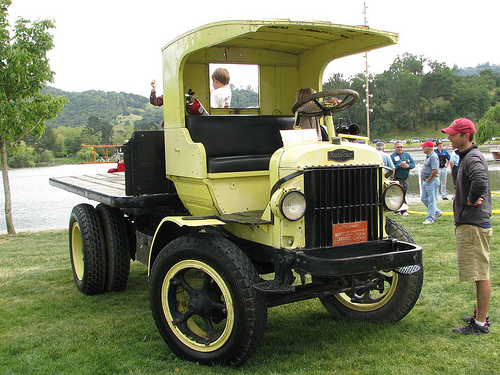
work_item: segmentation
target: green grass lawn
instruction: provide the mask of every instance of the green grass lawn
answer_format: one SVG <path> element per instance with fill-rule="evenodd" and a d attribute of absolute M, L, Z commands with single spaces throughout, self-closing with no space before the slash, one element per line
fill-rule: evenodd
<path fill-rule="evenodd" d="M 472 312 L 475 306 L 473 283 L 458 283 L 456 264 L 453 216 L 443 216 L 434 225 L 422 226 L 425 215 L 413 214 L 407 218 L 391 215 L 404 225 L 424 250 L 424 285 L 419 301 L 410 313 L 398 323 L 382 325 L 360 322 L 333 321 L 317 299 L 276 307 L 269 309 L 267 330 L 262 344 L 253 357 L 241 368 L 206 367 L 181 360 L 174 356 L 158 333 L 149 308 L 147 270 L 142 264 L 132 262 L 129 285 L 126 292 L 89 296 L 79 293 L 74 285 L 69 257 L 67 231 L 51 231 L 0 238 L 0 374 L 287 374 L 500 374 L 500 325 L 499 282 L 500 278 L 499 233 L 494 234 L 492 242 L 492 265 L 493 295 L 489 313 L 492 323 L 489 335 L 465 336 L 452 333 L 451 328 L 462 325 L 461 316 Z M 445 211 L 451 211 L 451 202 L 438 201 L 438 206 Z M 410 205 L 413 211 L 423 212 L 425 207 L 418 203 Z M 494 208 L 500 210 L 500 196 L 493 196 Z M 494 227 L 500 225 L 500 215 L 494 215 Z"/>

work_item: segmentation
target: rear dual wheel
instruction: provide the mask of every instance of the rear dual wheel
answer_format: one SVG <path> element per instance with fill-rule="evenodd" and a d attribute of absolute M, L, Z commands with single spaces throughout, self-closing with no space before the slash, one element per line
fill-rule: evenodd
<path fill-rule="evenodd" d="M 126 224 L 122 212 L 118 209 L 103 204 L 99 204 L 96 209 L 100 219 L 101 224 L 103 228 L 107 261 L 107 272 L 104 292 L 117 291 L 123 291 L 126 287 L 128 282 L 130 267 L 130 257 L 129 238 L 127 232 Z"/>
<path fill-rule="evenodd" d="M 99 294 L 104 290 L 106 279 L 106 257 L 104 240 L 101 223 L 94 207 L 88 204 L 81 204 L 74 207 L 70 216 L 69 233 L 69 239 L 70 253 L 74 279 L 77 287 L 80 292 L 89 295 Z"/>
<path fill-rule="evenodd" d="M 168 244 L 155 259 L 151 272 L 150 287 L 150 303 L 154 319 L 163 338 L 175 354 L 184 359 L 205 364 L 215 363 L 232 366 L 240 366 L 254 353 L 263 338 L 267 317 L 267 309 L 265 297 L 253 289 L 253 284 L 259 281 L 259 277 L 247 256 L 231 242 L 225 238 L 204 234 L 182 236 Z"/>
<path fill-rule="evenodd" d="M 119 291 L 125 289 L 128 279 L 130 263 L 130 255 L 127 232 L 123 216 L 119 210 L 103 205 L 98 205 L 97 209 L 88 204 L 79 204 L 73 208 L 70 218 L 69 231 L 69 241 L 71 261 L 74 279 L 78 290 L 86 295 L 92 295 L 110 291 Z"/>

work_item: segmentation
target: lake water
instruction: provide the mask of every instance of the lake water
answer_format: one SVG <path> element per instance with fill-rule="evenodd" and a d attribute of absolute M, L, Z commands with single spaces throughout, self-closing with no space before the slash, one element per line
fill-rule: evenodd
<path fill-rule="evenodd" d="M 12 208 L 15 231 L 20 232 L 68 228 L 69 218 L 72 208 L 79 203 L 89 203 L 95 205 L 95 202 L 52 186 L 49 183 L 49 178 L 52 177 L 106 173 L 108 169 L 114 167 L 114 164 L 76 164 L 59 166 L 36 168 L 17 169 L 9 171 L 9 176 L 12 199 Z M 420 149 L 418 150 L 408 150 L 418 166 L 410 172 L 408 202 L 419 201 L 420 197 L 418 179 L 419 168 L 422 164 L 425 156 Z M 490 147 L 482 147 L 481 150 L 488 161 L 492 190 L 500 190 L 500 162 L 494 162 L 489 151 Z M 0 234 L 6 234 L 5 213 L 5 207 L 3 186 L 0 182 Z M 450 199 L 453 191 L 453 185 L 451 175 L 449 173 L 447 186 Z"/>
<path fill-rule="evenodd" d="M 409 189 L 407 199 L 409 202 L 414 201 L 420 201 L 419 174 L 426 155 L 420 149 L 416 150 L 414 149 L 405 151 L 411 154 L 415 161 L 416 167 L 410 171 L 409 184 Z M 494 161 L 490 152 L 491 146 L 481 146 L 480 149 L 487 161 L 490 178 L 491 190 L 496 191 L 500 190 L 500 162 L 496 162 Z M 454 188 L 450 170 L 449 169 L 447 181 L 447 189 L 448 197 L 451 198 L 453 194 Z M 451 147 L 447 145 L 445 148 L 451 154 Z M 441 199 L 441 195 L 439 193 L 439 199 Z M 391 149 L 387 148 L 388 152 Z"/>
<path fill-rule="evenodd" d="M 49 183 L 49 178 L 54 177 L 106 173 L 115 164 L 75 164 L 61 166 L 19 169 L 9 170 L 9 176 L 14 226 L 17 232 L 36 231 L 42 230 L 67 228 L 72 208 L 79 203 L 89 203 L 95 205 L 95 202 L 52 186 Z M 0 234 L 6 234 L 4 190 L 3 183 L 0 183 L 0 210 L 1 214 L 0 225 Z"/>

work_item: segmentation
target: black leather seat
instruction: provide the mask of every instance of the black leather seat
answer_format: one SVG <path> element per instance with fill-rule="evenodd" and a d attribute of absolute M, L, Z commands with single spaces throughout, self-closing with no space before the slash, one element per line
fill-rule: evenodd
<path fill-rule="evenodd" d="M 288 116 L 255 116 L 236 115 L 232 116 L 186 116 L 186 126 L 189 131 L 192 141 L 204 144 L 207 156 L 207 169 L 209 173 L 268 170 L 270 157 L 276 150 L 283 146 L 279 130 L 293 129 L 294 117 Z"/>

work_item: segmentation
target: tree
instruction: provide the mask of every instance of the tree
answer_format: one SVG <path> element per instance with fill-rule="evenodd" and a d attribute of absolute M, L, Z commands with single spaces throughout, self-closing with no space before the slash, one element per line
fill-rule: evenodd
<path fill-rule="evenodd" d="M 421 58 L 419 59 L 415 56 L 406 52 L 401 58 L 398 56 L 391 66 L 390 71 L 392 74 L 392 78 L 388 87 L 388 94 L 391 107 L 392 116 L 399 130 L 418 130 L 423 122 L 425 110 L 424 101 L 420 94 L 420 87 L 423 74 L 423 66 L 425 59 Z"/>
<path fill-rule="evenodd" d="M 103 122 L 96 116 L 89 116 L 87 125 L 84 128 L 84 133 L 90 136 L 94 136 L 97 139 L 99 139 L 100 144 L 109 144 L 112 140 L 114 131 L 113 130 L 113 126 L 107 122 Z"/>
<path fill-rule="evenodd" d="M 476 141 L 478 144 L 482 144 L 492 139 L 492 137 L 500 137 L 500 104 L 497 104 L 493 107 L 489 108 L 485 115 L 478 123 L 478 127 L 476 136 Z"/>
<path fill-rule="evenodd" d="M 467 117 L 474 121 L 479 120 L 485 113 L 491 105 L 493 99 L 489 91 L 485 80 L 478 76 L 466 76 L 462 77 L 458 77 L 452 87 L 452 93 L 451 102 L 456 113 L 457 117 Z"/>
<path fill-rule="evenodd" d="M 432 118 L 434 121 L 434 125 L 435 131 L 438 131 L 438 120 L 446 120 L 439 117 L 442 112 L 438 107 L 438 98 L 449 99 L 451 96 L 451 90 L 454 80 L 453 71 L 444 64 L 436 62 L 430 62 L 429 64 L 431 71 L 425 74 L 422 80 L 421 88 L 422 96 L 426 98 L 429 102 L 430 111 L 432 114 Z"/>
<path fill-rule="evenodd" d="M 5 215 L 8 234 L 13 236 L 16 232 L 13 223 L 7 161 L 8 152 L 13 151 L 25 135 L 31 134 L 36 137 L 42 136 L 45 126 L 45 122 L 57 116 L 64 106 L 65 98 L 61 97 L 54 98 L 48 94 L 44 95 L 40 93 L 47 83 L 52 81 L 54 73 L 50 68 L 47 53 L 53 46 L 53 37 L 48 31 L 54 27 L 53 21 L 45 20 L 32 22 L 22 19 L 18 19 L 15 24 L 12 39 L 10 35 L 7 13 L 11 0 L 0 0 L 0 80 L 1 84 L 0 93 L 0 138 L 1 164 L 5 196 Z"/>
<path fill-rule="evenodd" d="M 237 88 L 232 84 L 230 84 L 231 90 L 232 92 L 231 107 L 236 108 L 248 108 L 258 106 L 259 102 L 258 93 L 256 92 L 249 86 L 245 89 L 241 88 Z"/>
<path fill-rule="evenodd" d="M 324 84 L 322 90 L 325 91 L 337 89 L 351 89 L 357 91 L 360 97 L 358 103 L 363 103 L 366 97 L 365 88 L 365 77 L 364 73 L 360 73 L 345 80 L 342 73 L 336 73 L 328 78 Z M 356 105 L 345 111 L 334 114 L 334 123 L 337 124 L 343 123 L 349 125 L 353 123 L 357 124 L 360 129 L 360 134 L 366 134 L 367 129 L 366 122 L 366 107 L 362 105 Z"/>

